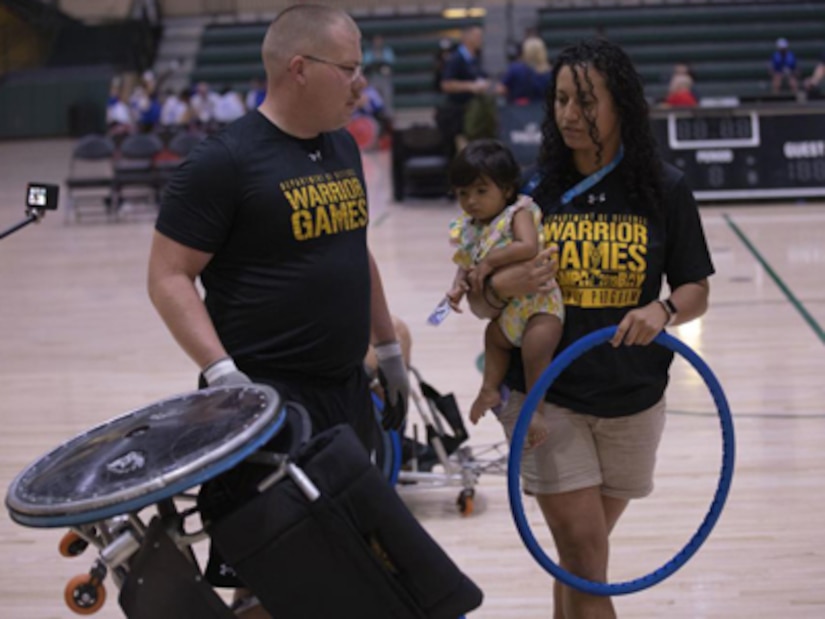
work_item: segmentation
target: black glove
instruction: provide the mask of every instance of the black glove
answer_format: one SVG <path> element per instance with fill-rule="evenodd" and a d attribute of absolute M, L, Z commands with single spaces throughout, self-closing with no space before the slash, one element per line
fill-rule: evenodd
<path fill-rule="evenodd" d="M 228 357 L 224 357 L 206 367 L 202 372 L 203 377 L 209 387 L 251 384 L 251 379 L 244 373 L 238 370 L 232 358 Z"/>
<path fill-rule="evenodd" d="M 376 345 L 375 350 L 378 361 L 378 376 L 384 392 L 384 404 L 382 425 L 385 430 L 399 430 L 402 426 L 406 417 L 409 392 L 409 375 L 404 363 L 400 343 L 396 341 Z"/>

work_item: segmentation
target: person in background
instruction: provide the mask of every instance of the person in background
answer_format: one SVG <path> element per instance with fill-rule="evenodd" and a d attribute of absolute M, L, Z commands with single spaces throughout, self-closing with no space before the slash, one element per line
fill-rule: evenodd
<path fill-rule="evenodd" d="M 246 107 L 241 97 L 232 87 L 227 85 L 222 88 L 218 97 L 215 101 L 215 105 L 213 111 L 213 118 L 218 127 L 228 124 L 242 117 L 246 112 Z"/>
<path fill-rule="evenodd" d="M 462 31 L 461 42 L 448 59 L 441 78 L 440 89 L 446 96 L 446 101 L 437 118 L 439 127 L 448 143 L 454 146 L 456 151 L 460 151 L 466 144 L 464 133 L 464 122 L 467 106 L 474 96 L 488 92 L 490 88 L 490 82 L 482 66 L 481 57 L 483 42 L 483 29 L 477 26 L 469 26 Z"/>
<path fill-rule="evenodd" d="M 107 135 L 112 136 L 121 136 L 126 135 L 135 131 L 135 122 L 131 112 L 127 97 L 124 92 L 125 85 L 120 77 L 112 79 L 109 96 L 107 100 L 105 116 L 105 121 L 107 129 Z"/>
<path fill-rule="evenodd" d="M 451 39 L 447 38 L 440 39 L 438 48 L 435 54 L 433 80 L 433 89 L 440 92 L 444 72 L 447 62 L 455 50 L 456 46 Z"/>
<path fill-rule="evenodd" d="M 343 10 L 305 3 L 282 10 L 268 28 L 261 48 L 267 79 L 267 94 L 261 106 L 202 142 L 175 171 L 164 193 L 149 256 L 148 290 L 151 301 L 174 338 L 199 369 L 201 386 L 242 385 L 252 381 L 273 386 L 282 398 L 305 405 L 315 433 L 343 423 L 351 425 L 367 450 L 372 447 L 375 425 L 369 379 L 362 364 L 369 345 L 373 346 L 385 395 L 384 428 L 399 428 L 405 418 L 409 379 L 376 264 L 367 244 L 369 209 L 360 153 L 350 134 L 345 129 L 365 85 L 361 70 L 361 37 L 357 25 Z M 236 600 L 246 600 L 248 593 L 213 545 L 205 575 L 214 586 L 236 588 Z M 243 463 L 206 483 L 201 492 L 238 496 L 253 490 L 238 486 L 237 477 L 244 478 Z M 259 606 L 241 615 L 246 619 L 269 617 Z"/>
<path fill-rule="evenodd" d="M 508 104 L 525 105 L 536 99 L 537 78 L 533 69 L 526 61 L 523 46 L 521 52 L 509 65 L 505 73 L 496 85 L 496 93 L 505 97 Z"/>
<path fill-rule="evenodd" d="M 523 45 L 523 61 L 533 70 L 533 94 L 531 98 L 531 102 L 544 102 L 546 90 L 550 82 L 552 71 L 548 56 L 547 49 L 543 39 L 537 36 L 526 38 Z"/>
<path fill-rule="evenodd" d="M 669 91 L 663 102 L 664 107 L 696 107 L 698 103 L 692 91 L 693 86 L 693 82 L 690 76 L 686 74 L 674 75 L 670 83 Z"/>
<path fill-rule="evenodd" d="M 250 89 L 247 93 L 244 103 L 247 111 L 250 111 L 258 108 L 265 98 L 266 90 L 266 80 L 261 77 L 254 77 L 251 81 Z"/>
<path fill-rule="evenodd" d="M 196 84 L 195 89 L 190 98 L 190 103 L 195 121 L 199 128 L 205 131 L 211 131 L 214 127 L 214 113 L 220 97 L 220 95 L 212 89 L 208 83 L 203 81 Z"/>
<path fill-rule="evenodd" d="M 608 581 L 609 536 L 631 501 L 652 493 L 656 455 L 665 424 L 665 394 L 673 352 L 651 343 L 664 328 L 693 321 L 708 310 L 709 278 L 714 271 L 696 202 L 684 174 L 658 157 L 642 81 L 627 53 L 608 40 L 594 38 L 564 49 L 554 63 L 542 130 L 543 138 L 533 198 L 543 211 L 547 242 L 558 245 L 557 254 L 549 247 L 535 259 L 495 271 L 482 291 L 469 293 L 472 311 L 482 317 L 494 317 L 498 309 L 484 299 L 509 298 L 552 288 L 554 274 L 565 303 L 565 320 L 558 355 L 585 335 L 606 327 L 616 327 L 612 340 L 581 355 L 552 383 L 545 396 L 545 418 L 548 422 L 548 440 L 524 454 L 521 473 L 525 492 L 534 496 L 555 541 L 561 567 L 580 577 L 597 582 Z M 555 581 L 553 619 L 613 619 L 617 616 L 611 598 L 586 594 Z M 510 437 L 525 398 L 525 378 L 519 354 L 513 353 L 506 383 L 512 392 L 499 418 Z"/>
<path fill-rule="evenodd" d="M 167 91 L 166 96 L 161 109 L 160 120 L 160 125 L 164 128 L 174 131 L 188 127 L 192 120 L 192 112 L 189 102 L 189 94 L 187 89 L 183 89 L 178 93 L 171 91 Z"/>
<path fill-rule="evenodd" d="M 825 91 L 823 91 L 823 86 L 825 86 L 825 50 L 823 50 L 820 58 L 812 73 L 804 82 L 804 86 L 809 96 L 813 96 L 817 98 L 825 95 Z"/>
<path fill-rule="evenodd" d="M 776 49 L 772 55 L 770 65 L 770 73 L 772 77 L 772 83 L 771 87 L 774 94 L 780 93 L 784 82 L 787 81 L 790 91 L 795 94 L 798 90 L 797 69 L 797 60 L 795 54 L 790 50 L 788 41 L 784 38 L 779 38 L 776 42 Z"/>
<path fill-rule="evenodd" d="M 393 70 L 396 61 L 396 57 L 392 47 L 386 44 L 383 36 L 376 35 L 371 39 L 371 44 L 364 49 L 363 60 L 365 73 L 371 85 L 378 90 L 382 99 L 385 113 L 388 118 L 392 118 L 394 91 L 392 80 Z"/>

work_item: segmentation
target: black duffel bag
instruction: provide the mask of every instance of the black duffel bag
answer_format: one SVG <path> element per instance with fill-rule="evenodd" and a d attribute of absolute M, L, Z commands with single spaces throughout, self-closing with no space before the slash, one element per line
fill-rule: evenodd
<path fill-rule="evenodd" d="M 304 448 L 294 461 L 320 493 L 312 501 L 289 475 L 238 508 L 208 525 L 214 545 L 269 612 L 279 619 L 314 619 L 338 616 L 365 619 L 456 619 L 481 604 L 483 592 L 462 572 L 417 521 L 391 486 L 385 481 L 350 427 L 342 424 L 318 434 Z"/>

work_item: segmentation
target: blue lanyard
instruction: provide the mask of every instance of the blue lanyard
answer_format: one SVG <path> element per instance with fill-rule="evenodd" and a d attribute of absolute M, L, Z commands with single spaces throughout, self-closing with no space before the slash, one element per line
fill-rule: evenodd
<path fill-rule="evenodd" d="M 616 155 L 607 165 L 585 178 L 563 194 L 561 198 L 561 203 L 565 205 L 569 203 L 576 197 L 587 191 L 598 183 L 606 176 L 615 169 L 622 159 L 624 154 L 623 145 L 620 145 L 619 149 Z M 531 195 L 541 180 L 541 172 L 536 172 L 521 189 L 521 193 Z"/>
<path fill-rule="evenodd" d="M 561 202 L 564 205 L 569 204 L 573 199 L 587 191 L 597 184 L 606 176 L 615 169 L 622 159 L 624 154 L 623 145 L 620 145 L 619 149 L 614 158 L 608 164 L 582 180 L 562 195 Z"/>

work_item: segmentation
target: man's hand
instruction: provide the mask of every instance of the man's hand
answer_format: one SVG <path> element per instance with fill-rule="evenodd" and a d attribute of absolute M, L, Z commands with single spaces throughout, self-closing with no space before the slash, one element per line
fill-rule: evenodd
<path fill-rule="evenodd" d="M 378 376 L 384 392 L 384 404 L 382 425 L 385 430 L 399 430 L 402 426 L 406 417 L 409 388 L 409 375 L 403 360 L 401 345 L 396 341 L 374 345 L 374 349 L 378 360 Z"/>
<path fill-rule="evenodd" d="M 233 360 L 229 357 L 224 357 L 206 367 L 202 372 L 204 379 L 209 387 L 251 384 L 251 379 L 237 368 Z"/>

